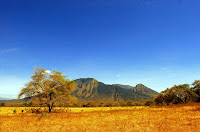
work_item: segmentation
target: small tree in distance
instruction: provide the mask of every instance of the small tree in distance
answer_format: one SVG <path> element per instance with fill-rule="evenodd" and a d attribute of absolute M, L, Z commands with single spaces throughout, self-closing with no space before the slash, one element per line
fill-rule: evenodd
<path fill-rule="evenodd" d="M 32 76 L 31 77 L 32 81 L 31 81 L 25 85 L 25 87 L 21 89 L 21 92 L 19 93 L 18 98 L 22 97 L 22 96 L 38 99 L 43 102 L 45 102 L 49 110 L 50 113 L 53 107 L 54 107 L 56 102 L 61 101 L 65 99 L 69 99 L 71 98 L 70 93 L 71 93 L 73 89 L 75 89 L 77 85 L 76 84 L 73 80 L 66 79 L 66 76 L 63 76 L 61 72 L 55 71 L 55 70 L 51 72 L 46 70 L 45 68 L 40 68 L 36 67 Z"/>
<path fill-rule="evenodd" d="M 144 104 L 146 106 L 152 106 L 154 104 L 153 101 L 149 100 L 146 100 Z"/>

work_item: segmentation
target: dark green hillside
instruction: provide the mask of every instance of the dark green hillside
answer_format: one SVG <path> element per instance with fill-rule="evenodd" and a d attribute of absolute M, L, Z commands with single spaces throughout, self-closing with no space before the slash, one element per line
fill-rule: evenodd
<path fill-rule="evenodd" d="M 156 96 L 157 94 L 158 93 L 148 88 L 143 85 L 143 87 L 140 87 L 140 84 L 135 87 L 130 86 L 127 88 L 128 86 L 126 85 L 109 85 L 99 82 L 96 80 L 92 78 L 81 78 L 74 81 L 78 84 L 78 87 L 73 93 L 79 100 L 84 101 L 88 101 L 105 102 L 110 101 L 108 102 L 119 101 L 137 101 L 142 102 L 146 100 L 152 100 L 155 94 Z"/>

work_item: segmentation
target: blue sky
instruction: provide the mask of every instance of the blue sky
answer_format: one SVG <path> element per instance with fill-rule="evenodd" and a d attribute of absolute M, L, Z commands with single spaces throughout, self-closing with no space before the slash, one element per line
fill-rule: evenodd
<path fill-rule="evenodd" d="M 104 0 L 59 0 L 55 1 L 51 0 L 0 0 L 0 97 L 11 97 L 16 96 L 25 83 L 29 81 L 35 66 L 43 67 L 49 70 L 55 69 L 72 79 L 91 77 L 107 84 L 125 84 L 134 86 L 139 83 L 141 83 L 159 92 L 176 84 L 191 83 L 195 80 L 200 80 L 200 51 L 199 53 L 200 45 L 200 0 Z"/>

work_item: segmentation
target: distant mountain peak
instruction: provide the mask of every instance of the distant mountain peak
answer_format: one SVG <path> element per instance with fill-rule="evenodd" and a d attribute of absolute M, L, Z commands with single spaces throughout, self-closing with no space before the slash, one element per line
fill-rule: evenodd
<path fill-rule="evenodd" d="M 95 78 L 91 78 L 89 77 L 87 78 L 80 78 L 78 79 L 85 80 L 91 80 Z"/>
<path fill-rule="evenodd" d="M 93 81 L 98 81 L 96 79 L 92 78 L 80 78 L 73 81 L 77 82 L 75 81 L 81 81 L 83 83 L 87 82 L 95 80 Z"/>
<path fill-rule="evenodd" d="M 140 87 L 140 86 L 144 87 L 148 87 L 141 83 L 138 84 L 134 87 Z"/>

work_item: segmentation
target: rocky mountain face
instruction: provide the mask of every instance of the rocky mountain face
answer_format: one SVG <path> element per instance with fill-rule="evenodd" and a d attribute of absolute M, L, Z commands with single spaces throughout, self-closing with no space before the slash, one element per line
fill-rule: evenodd
<path fill-rule="evenodd" d="M 151 100 L 155 97 L 154 96 L 158 94 L 157 92 L 141 84 L 136 85 L 136 87 L 131 86 L 127 85 L 122 85 L 118 84 L 108 85 L 101 82 L 99 82 L 95 79 L 91 78 L 81 78 L 81 79 L 74 80 L 78 85 L 74 92 L 72 94 L 76 96 L 77 97 L 79 101 L 86 101 L 105 102 L 126 101 L 134 101 L 143 102 L 146 100 Z"/>
<path fill-rule="evenodd" d="M 153 96 L 157 95 L 159 93 L 149 88 L 142 84 L 138 84 L 134 87 L 129 85 L 113 84 L 113 85 L 121 87 L 126 89 L 130 89 L 134 92 L 148 95 Z"/>

